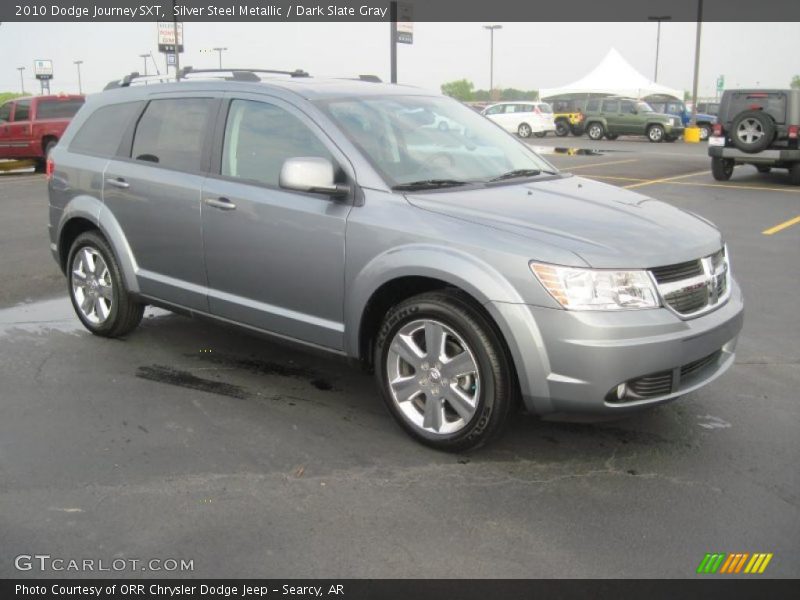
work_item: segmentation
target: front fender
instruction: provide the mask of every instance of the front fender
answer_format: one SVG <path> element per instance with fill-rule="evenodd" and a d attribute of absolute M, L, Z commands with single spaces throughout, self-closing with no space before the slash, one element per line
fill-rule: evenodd
<path fill-rule="evenodd" d="M 360 270 L 349 282 L 345 307 L 345 351 L 352 357 L 359 357 L 359 334 L 361 318 L 370 299 L 377 290 L 390 281 L 405 277 L 425 277 L 439 280 L 461 289 L 483 305 L 493 301 L 513 303 L 522 303 L 523 299 L 509 281 L 490 265 L 473 256 L 453 248 L 426 244 L 411 244 L 389 250 L 375 257 Z"/>

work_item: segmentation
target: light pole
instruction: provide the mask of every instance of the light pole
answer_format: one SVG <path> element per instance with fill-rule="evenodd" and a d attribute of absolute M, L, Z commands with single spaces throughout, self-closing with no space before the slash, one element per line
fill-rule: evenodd
<path fill-rule="evenodd" d="M 698 0 L 698 10 L 697 19 L 696 40 L 695 51 L 694 72 L 692 98 L 692 106 L 691 127 L 697 128 L 697 96 L 699 73 L 702 23 L 703 7 L 703 0 Z"/>
<path fill-rule="evenodd" d="M 81 64 L 83 64 L 83 60 L 77 60 L 72 62 L 77 66 L 78 82 L 79 90 L 79 94 L 82 94 L 81 70 Z"/>
<path fill-rule="evenodd" d="M 20 73 L 21 91 L 21 92 L 24 96 L 25 93 L 24 86 L 23 72 L 25 69 L 24 65 L 23 67 L 17 67 L 17 69 Z"/>
<path fill-rule="evenodd" d="M 143 59 L 144 71 L 143 75 L 146 76 L 148 75 L 147 60 L 147 59 L 151 57 L 151 53 L 145 53 L 147 54 L 142 54 L 138 55 L 139 57 Z"/>
<path fill-rule="evenodd" d="M 490 31 L 490 90 L 489 88 L 490 100 L 493 87 L 493 39 L 495 30 L 502 29 L 502 25 L 484 25 L 483 28 Z"/>
<path fill-rule="evenodd" d="M 218 53 L 219 63 L 219 68 L 222 69 L 222 52 L 227 51 L 227 47 L 216 47 L 212 49 Z"/>
<path fill-rule="evenodd" d="M 660 41 L 660 33 L 661 25 L 662 21 L 671 20 L 671 16 L 666 15 L 664 16 L 648 16 L 648 20 L 657 22 L 657 35 L 656 54 L 655 61 L 654 82 L 657 82 L 658 72 L 659 55 Z"/>

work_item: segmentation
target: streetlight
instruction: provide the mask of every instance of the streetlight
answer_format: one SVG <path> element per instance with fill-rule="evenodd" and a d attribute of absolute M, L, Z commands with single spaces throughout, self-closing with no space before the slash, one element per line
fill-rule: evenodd
<path fill-rule="evenodd" d="M 147 54 L 139 54 L 138 56 L 143 59 L 144 69 L 144 76 L 148 76 L 147 63 L 147 59 L 150 58 L 151 54 L 149 53 L 145 53 Z"/>
<path fill-rule="evenodd" d="M 21 92 L 24 96 L 25 92 L 24 87 L 23 72 L 26 68 L 23 66 L 21 67 L 17 67 L 17 69 L 20 73 L 21 91 Z"/>
<path fill-rule="evenodd" d="M 80 66 L 84 63 L 83 62 L 82 60 L 77 60 L 72 62 L 77 66 L 78 81 L 79 89 L 79 94 L 82 94 L 81 72 L 81 70 Z"/>
<path fill-rule="evenodd" d="M 212 49 L 218 53 L 219 63 L 219 67 L 221 70 L 222 66 L 222 52 L 228 50 L 227 47 L 216 47 Z"/>
<path fill-rule="evenodd" d="M 491 93 L 493 89 L 493 39 L 495 30 L 502 29 L 502 25 L 484 25 L 483 28 L 490 31 L 490 90 L 489 88 L 490 97 L 491 99 Z"/>
<path fill-rule="evenodd" d="M 671 20 L 671 16 L 666 15 L 664 16 L 648 16 L 648 20 L 657 22 L 657 37 L 656 52 L 655 63 L 654 82 L 657 82 L 658 72 L 659 53 L 660 41 L 660 33 L 661 25 L 662 21 Z"/>

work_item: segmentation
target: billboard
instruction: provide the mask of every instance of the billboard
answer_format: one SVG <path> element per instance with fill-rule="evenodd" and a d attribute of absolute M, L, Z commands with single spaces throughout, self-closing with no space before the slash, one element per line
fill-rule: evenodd
<path fill-rule="evenodd" d="M 158 32 L 158 51 L 164 53 L 173 53 L 175 50 L 175 23 L 171 22 L 157 22 Z M 178 52 L 184 52 L 183 23 L 177 23 L 178 37 Z"/>
<path fill-rule="evenodd" d="M 53 67 L 52 60 L 46 59 L 36 59 L 34 62 L 34 72 L 36 79 L 43 80 L 49 80 L 53 78 Z"/>
<path fill-rule="evenodd" d="M 413 44 L 413 8 L 411 4 L 400 2 L 397 7 L 397 43 Z"/>

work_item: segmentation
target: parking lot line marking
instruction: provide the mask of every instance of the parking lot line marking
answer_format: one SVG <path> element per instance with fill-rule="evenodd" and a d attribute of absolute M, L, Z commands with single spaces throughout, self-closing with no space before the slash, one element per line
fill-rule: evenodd
<path fill-rule="evenodd" d="M 694 176 L 709 174 L 709 170 L 703 170 L 705 171 L 700 171 L 676 176 L 672 177 L 649 180 L 625 186 L 624 187 L 628 189 L 636 188 L 656 184 L 663 183 Z"/>
<path fill-rule="evenodd" d="M 573 170 L 586 168 L 612 165 L 628 163 L 634 162 L 638 162 L 639 159 L 627 159 L 625 160 L 613 161 L 597 163 L 581 165 L 569 168 L 565 167 L 565 170 Z"/>
<path fill-rule="evenodd" d="M 726 188 L 750 190 L 763 191 L 774 191 L 788 193 L 800 193 L 800 189 L 789 187 L 781 188 L 761 186 L 741 184 L 716 184 L 700 182 L 688 182 L 676 181 L 667 183 L 677 185 L 692 186 L 707 187 Z"/>
<path fill-rule="evenodd" d="M 649 180 L 638 178 L 626 177 L 618 176 L 614 176 L 600 175 L 591 174 L 584 176 L 591 179 L 603 179 L 616 180 L 638 182 L 644 182 Z"/>
<path fill-rule="evenodd" d="M 790 227 L 799 223 L 800 223 L 800 215 L 772 227 L 763 231 L 762 234 L 767 235 L 772 235 Z"/>

